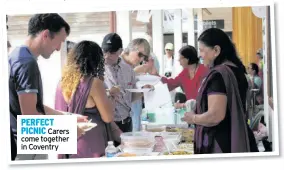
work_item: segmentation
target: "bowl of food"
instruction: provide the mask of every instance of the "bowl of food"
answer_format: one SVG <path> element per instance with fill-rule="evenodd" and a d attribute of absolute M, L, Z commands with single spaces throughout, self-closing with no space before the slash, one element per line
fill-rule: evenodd
<path fill-rule="evenodd" d="M 121 134 L 121 147 L 120 147 L 123 152 L 132 153 L 137 155 L 141 155 L 148 154 L 152 152 L 155 145 L 155 134 L 150 132 L 127 132 Z"/>
<path fill-rule="evenodd" d="M 165 132 L 166 130 L 166 126 L 156 125 L 146 125 L 145 131 L 146 130 L 148 132 Z"/>
<path fill-rule="evenodd" d="M 180 130 L 178 128 L 174 127 L 166 127 L 166 132 L 178 132 Z"/>
<path fill-rule="evenodd" d="M 194 129 L 192 128 L 186 128 L 188 129 L 183 129 L 182 132 L 182 137 L 183 141 L 188 142 L 193 142 L 194 140 Z"/>
<path fill-rule="evenodd" d="M 138 156 L 136 154 L 124 152 L 121 152 L 117 154 L 116 157 L 133 157 Z"/>
<path fill-rule="evenodd" d="M 170 140 L 168 141 L 180 142 L 182 135 L 182 133 L 180 132 L 162 132 L 158 134 L 163 138 L 164 142 L 166 139 L 166 141 Z"/>
<path fill-rule="evenodd" d="M 166 126 L 166 132 L 180 132 L 184 129 L 187 129 L 188 128 L 188 124 L 180 124 L 178 125 L 170 125 Z"/>
<path fill-rule="evenodd" d="M 183 144 L 179 144 L 177 147 L 177 148 L 182 150 L 193 151 L 194 149 L 194 144 L 192 143 L 181 143 Z"/>
<path fill-rule="evenodd" d="M 177 145 L 180 143 L 181 139 L 181 133 L 179 132 L 162 132 L 161 131 L 160 136 L 162 139 L 164 143 L 166 148 L 164 149 L 170 150 L 170 151 L 177 148 Z"/>
<path fill-rule="evenodd" d="M 121 149 L 123 153 L 127 153 L 137 155 L 135 156 L 139 156 L 148 155 L 152 153 L 155 145 L 151 145 L 153 146 L 143 148 L 135 147 L 129 147 L 121 146 Z"/>
<path fill-rule="evenodd" d="M 147 148 L 152 147 L 155 143 L 155 134 L 150 132 L 125 132 L 127 133 L 122 133 L 120 137 L 121 137 L 121 142 L 124 147 L 141 148 Z"/>
<path fill-rule="evenodd" d="M 169 152 L 168 151 L 163 153 L 162 155 L 191 155 L 195 153 L 192 151 L 184 150 L 180 149 L 176 149 L 178 150 L 174 150 Z"/>

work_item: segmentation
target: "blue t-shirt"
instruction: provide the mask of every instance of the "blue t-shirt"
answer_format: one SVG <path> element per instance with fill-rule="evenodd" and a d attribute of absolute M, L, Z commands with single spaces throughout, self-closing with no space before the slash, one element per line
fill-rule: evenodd
<path fill-rule="evenodd" d="M 21 115 L 21 111 L 18 96 L 18 94 L 27 93 L 37 93 L 37 103 L 36 107 L 38 112 L 45 114 L 44 109 L 43 100 L 42 81 L 40 72 L 36 58 L 32 54 L 29 49 L 25 46 L 20 46 L 22 47 L 18 47 L 11 52 L 9 56 L 9 75 L 10 73 L 9 82 L 9 91 L 10 113 L 10 125 L 16 138 L 17 124 L 17 115 Z"/>

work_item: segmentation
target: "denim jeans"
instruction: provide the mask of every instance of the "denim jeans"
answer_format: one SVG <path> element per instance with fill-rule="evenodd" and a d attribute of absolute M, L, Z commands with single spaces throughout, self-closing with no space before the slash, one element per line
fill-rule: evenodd
<path fill-rule="evenodd" d="M 133 115 L 132 116 L 133 129 L 134 133 L 136 131 L 140 131 L 141 129 L 141 122 L 142 106 L 142 100 L 138 100 L 133 103 L 132 104 L 132 111 Z"/>

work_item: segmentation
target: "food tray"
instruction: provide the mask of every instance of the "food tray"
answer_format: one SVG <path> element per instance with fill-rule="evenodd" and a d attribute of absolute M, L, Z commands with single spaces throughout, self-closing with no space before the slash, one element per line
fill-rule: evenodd
<path fill-rule="evenodd" d="M 141 155 L 150 154 L 153 150 L 154 144 L 152 147 L 148 148 L 135 148 L 127 147 L 122 149 L 123 152 L 131 153 L 132 154 Z"/>
<path fill-rule="evenodd" d="M 88 122 L 81 122 L 77 123 L 78 127 L 82 129 L 86 132 L 89 131 L 97 126 L 97 124 L 96 123 Z"/>
<path fill-rule="evenodd" d="M 138 156 L 136 154 L 132 153 L 121 152 L 117 154 L 116 153 L 115 157 L 133 157 Z"/>
<path fill-rule="evenodd" d="M 177 147 L 178 149 L 187 150 L 194 150 L 194 144 L 192 143 L 181 143 L 183 144 L 179 144 Z"/>
<path fill-rule="evenodd" d="M 155 143 L 155 134 L 150 132 L 128 132 L 126 133 L 122 133 L 121 136 L 121 142 L 124 147 L 139 148 L 148 148 L 152 147 Z"/>
<path fill-rule="evenodd" d="M 165 132 L 166 130 L 166 126 L 156 125 L 146 125 L 145 131 L 146 130 L 148 132 Z"/>
<path fill-rule="evenodd" d="M 121 145 L 120 148 L 120 150 L 124 153 L 135 154 L 139 156 L 147 154 L 145 155 L 148 155 L 153 152 L 154 146 L 156 145 L 152 144 L 154 145 L 147 147 L 142 148 L 144 147 L 134 147 Z"/>
<path fill-rule="evenodd" d="M 180 132 L 162 132 L 158 134 L 163 137 L 165 139 L 180 139 L 182 133 Z"/>
<path fill-rule="evenodd" d="M 158 138 L 159 143 L 156 144 L 158 145 L 155 149 L 159 151 L 162 150 L 168 150 L 170 151 L 178 147 L 176 146 L 180 143 L 181 139 L 181 133 L 179 132 L 162 132 L 158 134 L 156 134 L 157 136 L 157 140 Z"/>
<path fill-rule="evenodd" d="M 173 155 L 193 155 L 194 154 L 193 150 L 191 151 L 189 150 L 178 149 L 168 152 L 164 152 L 160 155 L 170 155 L 168 156 Z"/>
<path fill-rule="evenodd" d="M 195 132 L 193 128 L 189 128 L 187 129 L 183 129 L 182 132 L 182 140 L 186 142 L 193 142 L 194 140 L 194 132 Z"/>
<path fill-rule="evenodd" d="M 177 125 L 167 125 L 166 128 L 166 132 L 180 132 L 184 129 L 188 129 L 188 124 L 181 124 Z"/>

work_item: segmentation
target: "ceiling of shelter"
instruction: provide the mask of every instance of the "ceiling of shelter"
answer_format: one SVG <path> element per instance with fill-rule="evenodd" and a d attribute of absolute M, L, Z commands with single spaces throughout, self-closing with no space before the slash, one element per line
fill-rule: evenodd
<path fill-rule="evenodd" d="M 109 24 L 110 26 L 109 17 L 109 12 L 95 12 L 91 13 L 73 13 L 61 14 L 70 25 L 71 27 L 71 34 L 79 34 L 83 32 L 85 34 L 104 33 L 109 31 Z M 27 35 L 28 24 L 29 18 L 30 20 L 31 15 L 15 15 L 13 16 L 8 16 L 8 36 L 23 36 Z M 136 12 L 131 13 L 131 14 L 133 29 L 133 31 L 138 31 L 145 30 L 145 23 L 140 22 L 136 20 L 137 12 Z"/>
<path fill-rule="evenodd" d="M 79 34 L 83 32 L 85 34 L 104 33 L 109 31 L 109 12 L 94 12 L 92 13 L 73 13 L 63 14 L 66 20 L 70 25 L 72 30 L 72 34 Z M 8 36 L 23 36 L 27 35 L 28 23 L 29 19 L 32 15 L 17 15 L 15 16 L 9 16 L 8 23 L 9 28 L 8 32 Z M 226 22 L 231 22 L 232 18 L 232 8 L 204 8 L 202 14 L 203 12 L 203 19 L 209 20 L 212 19 L 225 19 Z M 136 22 L 137 12 L 132 12 L 131 15 L 132 22 L 133 28 L 132 26 L 133 31 L 144 31 L 146 28 L 146 24 L 138 21 Z M 198 9 L 194 9 L 194 13 L 197 14 Z"/>

